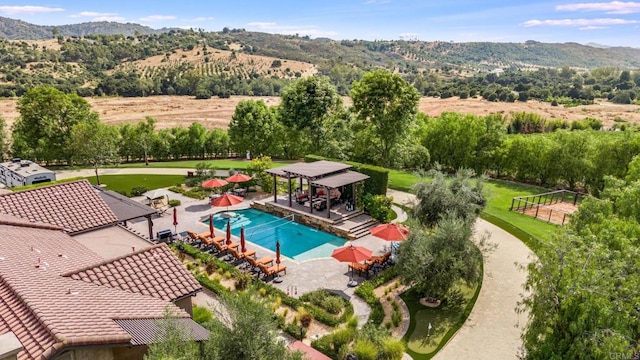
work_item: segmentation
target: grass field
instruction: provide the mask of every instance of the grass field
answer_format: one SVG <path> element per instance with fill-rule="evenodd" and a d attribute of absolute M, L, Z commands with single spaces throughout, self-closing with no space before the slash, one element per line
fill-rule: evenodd
<path fill-rule="evenodd" d="M 129 195 L 130 196 L 132 187 L 144 187 L 148 190 L 172 186 L 183 182 L 185 177 L 180 175 L 105 175 L 100 177 L 101 183 L 106 185 L 106 189 Z M 91 177 L 87 179 L 95 186 L 96 182 L 95 177 Z"/>
<path fill-rule="evenodd" d="M 233 159 L 222 159 L 218 160 L 193 160 L 181 161 L 159 162 L 150 162 L 148 166 L 143 163 L 120 164 L 116 167 L 123 168 L 182 168 L 195 169 L 198 164 L 204 162 L 217 169 L 228 169 L 245 170 L 251 162 L 247 160 Z M 273 161 L 273 167 L 283 166 L 294 163 L 296 161 Z"/>

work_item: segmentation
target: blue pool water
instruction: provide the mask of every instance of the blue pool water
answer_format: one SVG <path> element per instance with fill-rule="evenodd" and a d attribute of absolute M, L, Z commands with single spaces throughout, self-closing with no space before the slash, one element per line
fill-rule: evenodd
<path fill-rule="evenodd" d="M 275 252 L 276 240 L 279 240 L 282 254 L 298 261 L 321 257 L 329 257 L 335 248 L 343 246 L 346 240 L 331 234 L 291 221 L 291 218 L 281 218 L 256 209 L 236 210 L 237 216 L 229 219 L 221 218 L 220 214 L 214 215 L 214 227 L 226 232 L 227 220 L 230 220 L 232 234 L 240 237 L 240 227 L 244 227 L 246 240 Z M 208 225 L 209 221 L 207 218 L 204 222 Z"/>

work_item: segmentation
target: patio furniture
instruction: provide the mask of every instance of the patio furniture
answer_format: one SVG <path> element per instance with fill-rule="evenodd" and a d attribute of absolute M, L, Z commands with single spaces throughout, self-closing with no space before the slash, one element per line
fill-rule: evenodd
<path fill-rule="evenodd" d="M 372 270 L 373 266 L 374 263 L 370 262 L 361 263 L 353 262 L 355 263 L 350 263 L 348 267 L 352 272 L 353 274 L 353 271 L 357 271 L 360 276 L 364 276 L 368 279 L 369 275 L 369 271 Z"/>
<path fill-rule="evenodd" d="M 264 264 L 258 263 L 258 266 L 260 270 L 263 274 L 263 280 L 264 280 L 272 276 L 277 276 L 280 272 L 284 272 L 286 275 L 286 267 L 287 266 L 278 264 L 268 267 Z"/>
<path fill-rule="evenodd" d="M 249 250 L 245 252 L 240 252 L 235 248 L 228 248 L 228 253 L 232 256 L 234 261 L 237 262 L 242 261 L 254 256 L 256 252 L 253 250 Z"/>
<path fill-rule="evenodd" d="M 263 257 L 259 259 L 255 259 L 254 257 L 246 257 L 246 259 L 251 267 L 251 271 L 254 272 L 258 272 L 260 271 L 259 264 L 268 265 L 270 266 L 273 265 L 274 259 L 269 257 Z"/>

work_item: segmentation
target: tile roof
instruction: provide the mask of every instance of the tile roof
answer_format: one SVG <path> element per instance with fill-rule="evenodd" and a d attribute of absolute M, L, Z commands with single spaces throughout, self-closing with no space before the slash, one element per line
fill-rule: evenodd
<path fill-rule="evenodd" d="M 118 219 L 114 213 L 100 196 L 95 188 L 86 180 L 60 184 L 7 194 L 0 195 L 0 213 L 11 215 L 34 222 L 40 222 L 60 226 L 72 233 L 80 232 L 105 226 L 116 223 Z"/>
<path fill-rule="evenodd" d="M 73 279 L 120 289 L 130 292 L 140 293 L 169 301 L 174 301 L 202 290 L 200 285 L 186 268 L 172 252 L 166 244 L 161 244 L 93 265 L 64 275 Z"/>
<path fill-rule="evenodd" d="M 142 294 L 123 291 L 119 289 L 76 280 L 61 275 L 103 261 L 100 257 L 61 231 L 12 225 L 0 219 L 0 334 L 14 332 L 25 348 L 18 355 L 19 360 L 50 358 L 66 347 L 85 345 L 126 345 L 131 343 L 132 336 L 116 323 L 114 319 L 161 319 L 168 307 L 177 317 L 188 318 L 188 314 L 165 300 Z"/>

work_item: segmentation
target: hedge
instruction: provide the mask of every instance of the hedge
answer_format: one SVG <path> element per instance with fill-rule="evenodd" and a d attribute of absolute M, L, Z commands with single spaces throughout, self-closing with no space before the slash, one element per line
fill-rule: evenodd
<path fill-rule="evenodd" d="M 369 176 L 370 178 L 364 181 L 364 192 L 376 195 L 386 195 L 389 176 L 389 171 L 381 167 L 349 161 L 342 161 L 311 154 L 304 157 L 304 162 L 313 162 L 321 160 L 338 161 L 352 166 L 353 170 Z"/>

